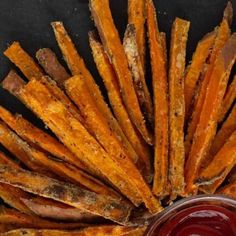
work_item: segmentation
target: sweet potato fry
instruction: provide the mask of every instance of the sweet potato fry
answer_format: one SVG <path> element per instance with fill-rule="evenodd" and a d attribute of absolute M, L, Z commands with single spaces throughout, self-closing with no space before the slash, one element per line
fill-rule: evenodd
<path fill-rule="evenodd" d="M 59 229 L 63 230 L 74 229 L 78 229 L 84 227 L 89 226 L 89 224 L 81 223 L 59 223 L 46 220 L 36 216 L 24 214 L 13 209 L 10 209 L 3 206 L 1 206 L 0 209 L 0 222 L 6 224 L 10 224 L 16 226 L 20 228 L 32 228 L 45 229 L 43 228 L 50 229 Z"/>
<path fill-rule="evenodd" d="M 209 63 L 209 64 L 206 68 L 206 72 L 205 72 L 201 86 L 194 102 L 193 111 L 188 125 L 186 138 L 185 139 L 185 153 L 186 159 L 188 159 L 195 132 L 200 119 L 200 115 L 202 110 L 206 95 L 207 88 L 210 80 L 215 61 L 219 53 L 229 38 L 230 36 L 230 29 L 228 24 L 226 20 L 223 20 L 218 30 L 217 29 L 217 34 L 212 52 L 210 56 Z"/>
<path fill-rule="evenodd" d="M 196 182 L 198 186 L 203 185 L 200 190 L 206 193 L 214 193 L 230 172 L 235 165 L 236 163 L 236 131 L 234 131 L 234 132 L 226 142 L 207 167 L 201 171 L 200 175 L 197 177 L 197 181 Z"/>
<path fill-rule="evenodd" d="M 198 125 L 196 131 L 194 135 L 194 140 L 186 165 L 186 172 L 185 170 L 186 180 L 187 184 L 186 193 L 191 193 L 196 190 L 194 183 L 197 177 L 201 167 L 204 167 L 204 162 L 208 162 L 206 158 L 209 151 L 210 145 L 215 135 L 219 112 L 221 104 L 226 88 L 228 81 L 229 75 L 236 58 L 236 34 L 233 34 L 227 42 L 219 54 L 214 64 L 214 67 L 210 76 L 205 99 L 202 109 Z"/>
<path fill-rule="evenodd" d="M 231 26 L 233 19 L 233 6 L 231 1 L 228 1 L 228 2 L 224 11 L 223 18 L 223 19 L 227 20 L 227 21 L 229 25 L 230 26 Z"/>
<path fill-rule="evenodd" d="M 57 202 L 53 200 L 37 196 L 35 197 L 23 197 L 23 195 L 20 199 L 32 212 L 41 217 L 44 217 L 52 219 L 61 220 L 71 221 L 90 222 L 99 222 L 104 218 L 99 218 L 98 216 L 85 212 L 84 212 L 79 209 Z"/>
<path fill-rule="evenodd" d="M 0 150 L 0 163 L 3 165 L 8 165 L 13 168 L 17 169 L 21 168 L 20 167 L 16 162 L 12 160 L 8 157 L 2 152 Z"/>
<path fill-rule="evenodd" d="M 225 116 L 229 110 L 235 100 L 236 96 L 236 76 L 234 76 L 234 78 L 232 82 L 229 86 L 223 99 L 222 105 L 221 106 L 221 110 L 219 114 L 219 122 L 222 122 L 224 120 Z"/>
<path fill-rule="evenodd" d="M 20 68 L 23 73 L 26 77 L 26 78 L 30 80 L 33 77 L 39 79 L 44 75 L 41 69 L 35 62 L 21 47 L 19 43 L 20 42 L 14 42 L 4 53 L 4 55 L 8 57 L 16 66 Z"/>
<path fill-rule="evenodd" d="M 33 162 L 45 169 L 43 172 L 45 175 L 46 170 L 49 170 L 56 175 L 66 179 L 71 182 L 82 185 L 83 186 L 90 190 L 100 194 L 109 195 L 113 197 L 119 197 L 114 191 L 110 189 L 101 182 L 78 169 L 73 166 L 53 157 L 48 156 L 44 153 L 30 146 L 5 126 L 0 123 L 0 128 L 8 138 L 11 145 L 5 147 L 11 151 L 11 146 L 18 146 L 21 151 L 26 155 L 29 160 L 33 159 Z M 3 142 L 1 138 L 0 142 Z"/>
<path fill-rule="evenodd" d="M 70 76 L 66 70 L 60 63 L 57 58 L 55 54 L 51 49 L 47 48 L 43 48 L 43 49 L 38 50 L 36 54 L 36 57 L 38 61 L 45 71 L 51 78 L 57 82 L 58 86 L 62 89 L 64 89 L 64 83 Z"/>
<path fill-rule="evenodd" d="M 184 161 L 185 157 L 184 150 L 184 112 L 185 108 L 184 101 L 184 79 L 183 81 L 185 66 L 186 44 L 187 42 L 188 32 L 190 24 L 188 21 L 183 20 L 177 17 L 174 22 L 172 27 L 171 40 L 170 58 L 169 79 L 169 87 L 170 107 L 169 105 L 170 113 L 169 121 L 170 133 L 170 143 L 169 176 L 171 184 L 172 190 L 172 195 L 181 194 L 183 191 L 185 186 L 184 175 Z"/>
<path fill-rule="evenodd" d="M 145 35 L 146 37 L 145 30 L 146 13 L 145 4 L 145 0 L 128 0 L 128 23 L 134 25 L 136 30 L 136 37 L 138 49 L 138 53 L 139 53 L 143 69 L 145 72 L 145 64 L 146 46 L 146 42 Z"/>
<path fill-rule="evenodd" d="M 162 197 L 168 194 L 167 186 L 168 180 L 168 109 L 167 86 L 167 80 L 166 61 L 165 50 L 162 36 L 159 32 L 157 22 L 154 6 L 152 0 L 147 0 L 147 24 L 149 39 L 150 52 L 153 81 L 154 105 L 154 116 L 155 128 L 154 132 L 155 140 L 154 146 L 155 150 L 154 157 L 154 166 L 155 172 L 154 176 L 153 189 L 154 194 L 160 197 Z"/>
<path fill-rule="evenodd" d="M 235 104 L 231 112 L 226 120 L 216 135 L 214 139 L 209 152 L 211 156 L 215 156 L 217 153 L 219 151 L 226 141 L 230 136 L 236 129 L 236 106 Z"/>
<path fill-rule="evenodd" d="M 106 180 L 110 180 L 110 182 L 134 203 L 138 206 L 141 202 L 141 198 L 125 176 L 123 177 L 124 173 L 119 166 L 114 163 L 105 151 L 87 131 L 81 123 L 71 115 L 63 104 L 53 96 L 51 94 L 47 87 L 40 82 L 34 79 L 34 80 L 26 85 L 19 93 L 21 100 L 36 113 L 67 147 L 71 151 L 83 162 L 90 167 L 95 169 L 102 178 Z"/>
<path fill-rule="evenodd" d="M 18 227 L 15 226 L 10 224 L 0 224 L 0 231 L 1 235 L 4 233 L 6 233 L 10 231 L 12 231 L 18 228 Z"/>
<path fill-rule="evenodd" d="M 114 117 L 104 99 L 98 87 L 89 71 L 86 67 L 83 60 L 79 55 L 74 45 L 61 22 L 54 22 L 52 24 L 54 31 L 58 44 L 71 71 L 73 75 L 81 74 L 91 94 L 96 102 L 97 106 L 109 123 L 111 128 L 118 138 L 122 140 L 125 146 L 131 155 L 135 155 L 135 152 L 131 145 L 127 139 L 117 121 Z"/>
<path fill-rule="evenodd" d="M 167 69 L 168 59 L 167 50 L 166 33 L 162 32 L 160 32 L 160 42 L 162 46 L 164 53 L 165 61 L 166 65 L 166 69 Z"/>
<path fill-rule="evenodd" d="M 217 191 L 218 194 L 222 194 L 233 198 L 236 199 L 236 180 L 235 180 L 231 182 L 222 188 Z"/>
<path fill-rule="evenodd" d="M 211 52 L 211 48 L 213 47 L 215 41 L 216 33 L 215 31 L 212 32 L 206 35 L 199 41 L 195 52 L 193 56 L 192 61 L 185 77 L 184 91 L 185 99 L 185 120 L 187 121 L 189 117 L 189 112 L 192 102 L 196 88 L 197 83 L 204 64 L 209 56 Z"/>
<path fill-rule="evenodd" d="M 27 236 L 39 236 L 37 235 L 44 236 L 142 236 L 144 232 L 146 227 L 142 227 L 138 228 L 124 226 L 112 225 L 101 225 L 103 226 L 98 226 L 88 227 L 80 230 L 74 231 L 53 230 L 46 230 L 28 229 L 24 229 L 12 230 L 2 235 L 5 236 L 18 236 L 22 235 Z"/>
<path fill-rule="evenodd" d="M 83 189 L 78 186 L 58 181 L 54 179 L 43 176 L 36 173 L 22 170 L 15 170 L 6 166 L 0 166 L 0 182 L 12 185 L 13 186 L 18 187 L 28 192 L 44 197 L 52 199 L 69 205 L 93 214 L 102 216 L 107 219 L 123 224 L 127 222 L 131 209 L 131 205 L 121 199 L 116 199 L 106 196 L 99 194 L 94 193 Z"/>
<path fill-rule="evenodd" d="M 86 124 L 93 130 L 95 134 L 97 139 L 107 152 L 113 160 L 115 162 L 124 170 L 124 173 L 139 193 L 148 209 L 153 212 L 158 209 L 158 203 L 152 194 L 148 186 L 145 182 L 140 173 L 125 150 L 115 136 L 110 130 L 108 125 L 103 117 L 99 112 L 83 80 L 77 75 L 66 81 L 65 86 L 67 92 L 71 98 L 79 108 L 82 114 L 84 115 Z"/>
<path fill-rule="evenodd" d="M 15 132 L 23 139 L 30 144 L 34 144 L 33 145 L 42 149 L 47 152 L 56 157 L 72 164 L 80 168 L 81 169 L 86 170 L 86 168 L 67 148 L 54 138 L 42 130 L 38 128 L 31 123 L 20 115 L 14 115 L 12 114 L 7 110 L 1 106 L 0 107 L 0 119 L 1 119 Z"/>
<path fill-rule="evenodd" d="M 150 162 L 151 158 L 151 154 L 149 148 L 137 131 L 130 119 L 122 100 L 119 89 L 117 78 L 101 43 L 98 41 L 93 31 L 89 33 L 90 46 L 92 50 L 95 63 L 100 74 L 102 78 L 108 94 L 109 99 L 115 115 L 124 133 L 129 141 L 135 149 L 138 155 L 143 161 L 144 165 L 143 167 L 144 173 L 146 177 L 150 182 L 152 178 L 152 172 Z"/>
<path fill-rule="evenodd" d="M 130 24 L 128 24 L 125 34 L 123 42 L 123 45 L 128 62 L 130 68 L 133 76 L 133 82 L 136 94 L 137 95 L 140 107 L 145 119 L 150 127 L 153 127 L 153 107 L 150 94 L 145 80 L 145 75 L 142 64 L 140 55 L 139 54 L 138 47 L 136 39 L 136 29 L 134 25 Z"/>
<path fill-rule="evenodd" d="M 105 49 L 108 54 L 109 58 L 113 65 L 118 79 L 121 92 L 125 106 L 132 121 L 143 137 L 147 143 L 152 144 L 153 142 L 153 137 L 150 131 L 148 130 L 140 108 L 138 100 L 134 87 L 131 73 L 128 66 L 128 62 L 120 39 L 116 28 L 113 21 L 109 5 L 109 1 L 107 0 L 102 1 L 98 0 L 90 0 L 90 8 L 95 24 L 97 27 L 102 41 Z"/>

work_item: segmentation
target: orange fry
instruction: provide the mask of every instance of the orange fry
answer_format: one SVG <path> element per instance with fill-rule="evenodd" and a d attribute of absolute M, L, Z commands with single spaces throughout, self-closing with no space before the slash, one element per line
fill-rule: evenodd
<path fill-rule="evenodd" d="M 165 48 L 163 48 L 163 36 L 159 33 L 155 11 L 155 9 L 152 0 L 147 0 L 147 25 L 149 37 L 150 53 L 153 78 L 154 106 L 154 114 L 155 128 L 154 132 L 155 138 L 154 149 L 155 147 L 154 162 L 154 168 L 155 170 L 153 186 L 153 191 L 155 195 L 162 197 L 168 194 L 167 183 L 168 185 L 168 109 L 167 86 L 167 80 L 166 61 Z"/>
<path fill-rule="evenodd" d="M 190 24 L 189 22 L 178 18 L 176 18 L 174 22 L 172 27 L 171 42 L 170 57 L 169 74 L 169 87 L 170 107 L 169 105 L 170 113 L 169 121 L 170 133 L 170 145 L 169 176 L 171 184 L 173 196 L 183 193 L 185 185 L 184 176 L 184 163 L 185 159 L 184 148 L 184 112 L 185 108 L 184 101 L 184 79 L 183 81 L 185 66 L 186 45 L 188 36 L 188 32 Z"/>
<path fill-rule="evenodd" d="M 235 180 L 231 182 L 227 185 L 217 191 L 218 194 L 222 194 L 232 198 L 236 199 L 236 180 Z"/>

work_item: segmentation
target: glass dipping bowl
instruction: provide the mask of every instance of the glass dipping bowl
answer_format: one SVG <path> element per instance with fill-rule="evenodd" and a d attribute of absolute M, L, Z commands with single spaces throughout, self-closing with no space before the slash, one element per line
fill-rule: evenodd
<path fill-rule="evenodd" d="M 222 195 L 218 195 L 216 194 L 212 195 L 208 195 L 204 194 L 206 195 L 199 195 L 191 197 L 185 198 L 176 202 L 172 205 L 168 207 L 162 212 L 155 217 L 147 228 L 147 229 L 144 234 L 146 236 L 158 236 L 158 232 L 162 227 L 169 219 L 173 217 L 181 211 L 189 208 L 195 206 L 205 205 L 209 206 L 210 205 L 222 207 L 227 209 L 236 214 L 236 200 L 233 199 Z"/>

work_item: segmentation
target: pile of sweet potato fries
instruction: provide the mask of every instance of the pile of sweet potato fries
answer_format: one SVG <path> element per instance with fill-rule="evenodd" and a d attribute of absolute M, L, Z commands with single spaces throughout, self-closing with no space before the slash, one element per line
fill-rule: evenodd
<path fill-rule="evenodd" d="M 233 15 L 232 3 L 227 4 L 222 21 L 212 32 L 207 34 L 199 41 L 190 64 L 186 66 L 186 47 L 190 22 L 176 17 L 172 27 L 170 49 L 167 54 L 166 34 L 159 31 L 155 8 L 152 0 L 128 0 L 128 25 L 122 43 L 113 20 L 108 0 L 90 0 L 89 6 L 97 31 L 89 32 L 88 37 L 95 64 L 106 89 L 110 104 L 106 103 L 102 93 L 75 47 L 62 22 L 55 22 L 51 24 L 59 47 L 69 70 L 63 68 L 52 49 L 44 48 L 37 51 L 35 60 L 22 48 L 19 42 L 12 43 L 3 54 L 23 73 L 24 79 L 12 69 L 3 81 L 1 85 L 41 119 L 51 132 L 40 129 L 18 114 L 13 114 L 4 107 L 0 107 L 0 144 L 12 154 L 12 157 L 0 152 L 0 197 L 6 203 L 0 206 L 0 235 L 10 236 L 23 235 L 60 235 L 91 236 L 97 235 L 132 236 L 143 235 L 147 224 L 152 216 L 162 211 L 166 205 L 179 197 L 185 197 L 201 193 L 222 193 L 236 198 L 236 77 L 231 76 L 231 71 L 236 59 L 236 33 L 232 34 L 230 29 Z M 153 98 L 146 83 L 147 54 L 150 54 Z M 146 39 L 150 45 L 146 49 Z"/>

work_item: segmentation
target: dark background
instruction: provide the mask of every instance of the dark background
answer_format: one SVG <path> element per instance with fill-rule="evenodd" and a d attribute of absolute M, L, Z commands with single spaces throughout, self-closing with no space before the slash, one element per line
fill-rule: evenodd
<path fill-rule="evenodd" d="M 8 59 L 4 57 L 3 52 L 12 41 L 19 41 L 24 49 L 31 55 L 34 56 L 36 51 L 42 47 L 50 47 L 55 51 L 61 61 L 62 57 L 57 46 L 50 24 L 53 21 L 62 21 L 70 34 L 80 53 L 98 83 L 103 89 L 94 63 L 88 43 L 88 31 L 94 28 L 93 23 L 91 20 L 87 0 L 0 0 L 0 80 L 2 80 L 13 66 Z M 212 31 L 215 26 L 221 21 L 223 10 L 227 2 L 226 0 L 155 0 L 157 10 L 160 30 L 166 32 L 169 40 L 171 25 L 176 16 L 192 21 L 191 24 L 187 49 L 187 56 L 189 61 L 198 41 L 206 33 Z M 115 22 L 122 38 L 127 22 L 127 0 L 110 0 L 110 4 Z M 0 104 L 5 106 L 15 112 L 23 113 L 28 118 L 32 120 L 33 115 L 24 108 L 24 106 L 1 88 L 0 91 Z M 33 122 L 42 125 L 34 116 Z M 233 25 L 233 32 L 235 29 L 235 19 Z M 236 8 L 236 0 L 232 3 Z M 150 83 L 150 75 L 146 78 Z"/>

